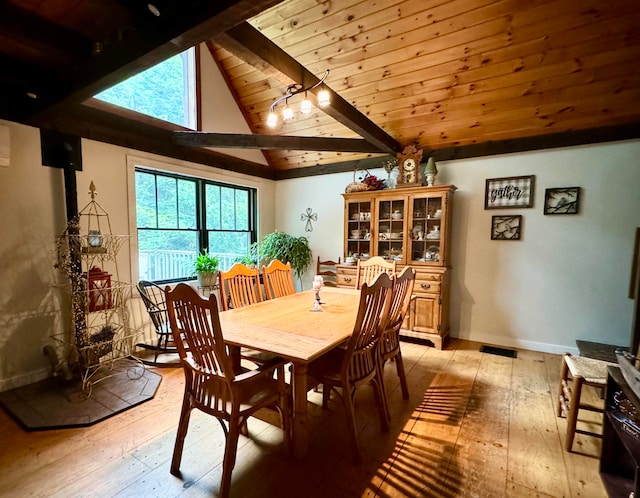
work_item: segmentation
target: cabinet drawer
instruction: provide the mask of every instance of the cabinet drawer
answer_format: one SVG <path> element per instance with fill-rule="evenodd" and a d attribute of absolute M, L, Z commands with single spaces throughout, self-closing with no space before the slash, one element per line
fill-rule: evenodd
<path fill-rule="evenodd" d="M 423 294 L 440 294 L 441 286 L 440 282 L 433 281 L 427 280 L 416 280 L 414 287 L 413 293 L 418 295 Z"/>
<path fill-rule="evenodd" d="M 414 287 L 414 294 L 420 295 L 427 294 L 433 295 L 434 294 L 439 295 L 441 291 L 443 273 L 437 272 L 427 272 L 421 269 L 417 271 L 416 280 Z"/>
<path fill-rule="evenodd" d="M 356 275 L 354 274 L 340 274 L 340 272 L 337 276 L 337 285 L 340 287 L 355 287 L 356 283 Z"/>
<path fill-rule="evenodd" d="M 443 277 L 442 273 L 438 272 L 429 272 L 422 268 L 418 268 L 420 269 L 416 269 L 416 282 L 420 281 L 429 282 L 441 282 Z"/>

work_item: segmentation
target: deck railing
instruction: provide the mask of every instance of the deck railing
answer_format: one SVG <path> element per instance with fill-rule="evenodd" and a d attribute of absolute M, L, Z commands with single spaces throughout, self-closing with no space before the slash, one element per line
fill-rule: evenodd
<path fill-rule="evenodd" d="M 194 251 L 160 250 L 150 250 L 148 251 L 139 251 L 139 279 L 152 281 L 175 279 L 191 276 L 193 272 L 193 264 L 198 253 Z M 216 253 L 219 258 L 219 268 L 224 271 L 228 270 L 239 256 L 243 258 L 244 254 L 234 253 Z"/>

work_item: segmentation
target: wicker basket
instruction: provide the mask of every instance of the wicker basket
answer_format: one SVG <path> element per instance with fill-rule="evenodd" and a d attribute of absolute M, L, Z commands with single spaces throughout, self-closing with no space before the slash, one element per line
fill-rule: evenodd
<path fill-rule="evenodd" d="M 361 182 L 356 181 L 356 170 L 354 170 L 354 175 L 353 173 L 354 181 L 348 184 L 345 189 L 345 193 L 349 193 L 366 191 L 369 189 L 367 185 Z"/>

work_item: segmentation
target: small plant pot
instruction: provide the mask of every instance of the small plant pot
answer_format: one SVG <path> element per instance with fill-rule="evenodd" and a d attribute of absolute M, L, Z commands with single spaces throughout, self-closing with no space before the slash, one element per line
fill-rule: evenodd
<path fill-rule="evenodd" d="M 198 286 L 203 287 L 213 287 L 217 284 L 218 272 L 197 272 L 197 278 Z"/>

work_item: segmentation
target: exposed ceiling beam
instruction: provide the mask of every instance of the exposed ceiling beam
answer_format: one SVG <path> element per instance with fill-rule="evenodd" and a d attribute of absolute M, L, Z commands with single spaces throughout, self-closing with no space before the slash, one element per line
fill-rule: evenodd
<path fill-rule="evenodd" d="M 57 131 L 119 146 L 210 166 L 226 170 L 274 180 L 274 170 L 267 166 L 205 149 L 178 145 L 171 139 L 176 125 L 148 117 L 143 121 L 119 115 L 103 110 L 103 105 L 98 103 L 96 108 L 85 105 L 71 106 L 61 113 L 42 123 L 40 127 Z"/>
<path fill-rule="evenodd" d="M 24 109 L 28 112 L 21 121 L 36 125 L 42 120 L 60 111 L 67 105 L 80 103 L 137 73 L 216 35 L 278 3 L 283 0 L 221 0 L 214 2 L 195 1 L 167 4 L 173 6 L 173 10 L 166 11 L 159 17 L 152 19 L 127 36 L 119 43 L 111 45 L 97 56 L 88 59 L 63 77 L 50 82 L 46 92 L 39 95 L 37 100 L 30 99 L 26 101 Z"/>
<path fill-rule="evenodd" d="M 269 67 L 275 68 L 292 80 L 307 88 L 320 81 L 317 77 L 247 22 L 243 22 L 215 38 L 216 42 L 232 53 L 246 62 L 269 74 Z M 324 84 L 331 94 L 331 105 L 320 109 L 355 132 L 383 152 L 388 153 L 398 152 L 401 148 L 400 144 L 363 114 Z"/>
<path fill-rule="evenodd" d="M 371 170 L 382 167 L 383 162 L 387 159 L 396 157 L 395 153 L 390 155 L 354 160 L 343 161 L 339 162 L 292 169 L 277 170 L 275 174 L 275 180 L 282 180 L 315 176 L 348 172 L 353 174 L 356 171 Z"/>
<path fill-rule="evenodd" d="M 461 159 L 548 149 L 636 139 L 640 139 L 640 122 L 623 125 L 613 126 L 565 132 L 499 141 L 493 141 L 477 144 L 425 151 L 425 156 L 433 157 L 435 161 L 456 160 Z M 359 160 L 338 162 L 329 164 L 282 170 L 276 171 L 275 180 L 281 180 L 347 172 L 352 172 L 356 170 L 380 168 L 386 157 L 378 157 Z"/>
<path fill-rule="evenodd" d="M 277 150 L 293 150 L 372 153 L 386 154 L 387 152 L 380 149 L 364 139 L 321 137 L 310 137 L 263 135 L 239 134 L 180 131 L 173 134 L 175 142 L 181 145 L 207 147 Z"/>

